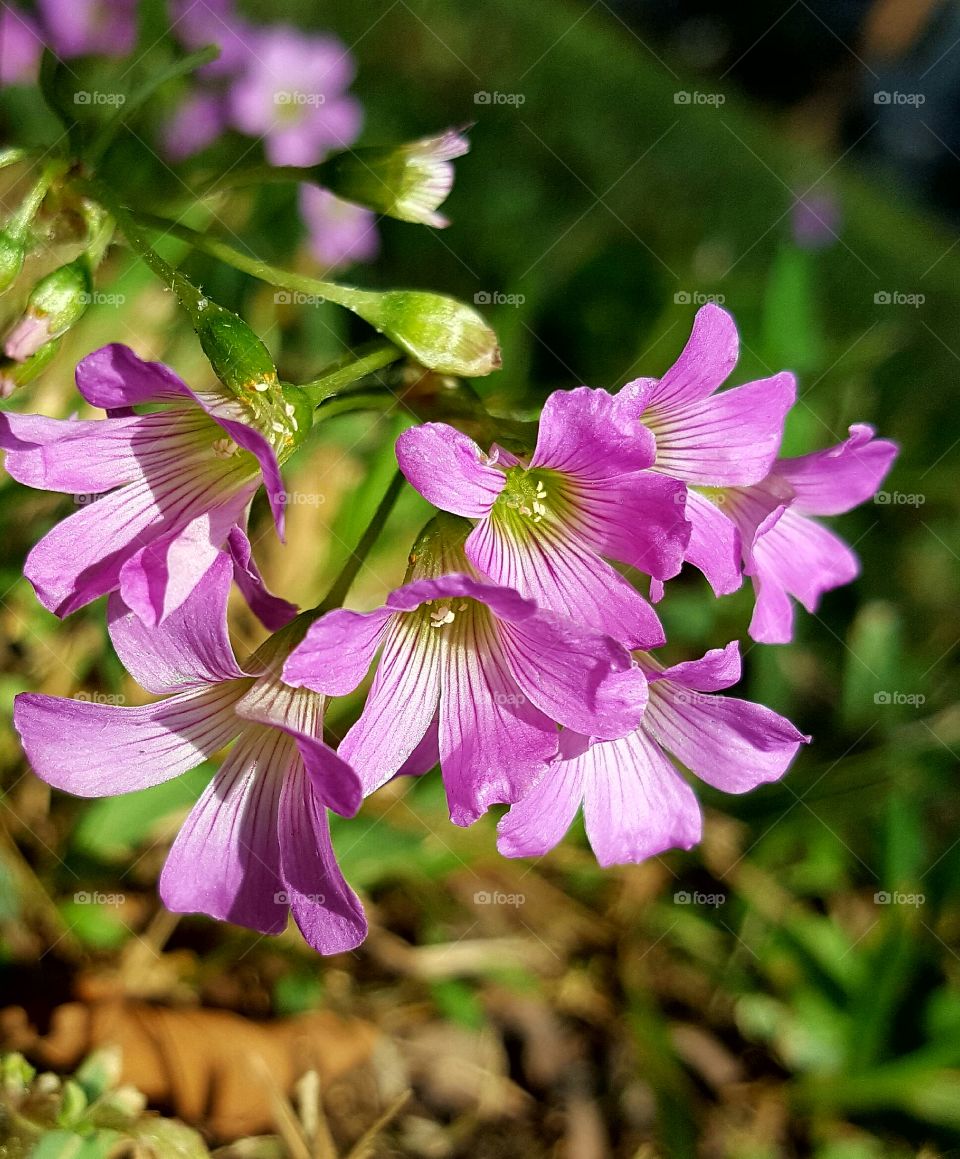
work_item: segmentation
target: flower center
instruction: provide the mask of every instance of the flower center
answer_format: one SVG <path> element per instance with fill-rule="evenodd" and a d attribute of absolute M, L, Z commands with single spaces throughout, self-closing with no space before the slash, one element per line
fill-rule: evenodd
<path fill-rule="evenodd" d="M 218 459 L 228 459 L 238 453 L 239 449 L 238 445 L 231 438 L 224 436 L 213 441 L 212 448 L 214 456 Z"/>
<path fill-rule="evenodd" d="M 441 629 L 445 626 L 454 623 L 457 613 L 468 611 L 468 601 L 458 601 L 454 608 L 453 601 L 443 599 L 435 601 L 430 601 L 426 606 L 430 628 Z"/>
<path fill-rule="evenodd" d="M 548 513 L 551 494 L 549 472 L 527 469 L 516 465 L 506 470 L 507 482 L 497 501 L 504 513 L 516 514 L 521 522 L 527 520 L 533 523 L 540 523 Z"/>

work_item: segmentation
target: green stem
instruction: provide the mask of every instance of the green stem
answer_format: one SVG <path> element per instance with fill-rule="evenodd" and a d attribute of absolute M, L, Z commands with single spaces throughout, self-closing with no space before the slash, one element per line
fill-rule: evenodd
<path fill-rule="evenodd" d="M 314 620 L 329 611 L 341 607 L 370 550 L 381 533 L 405 482 L 403 474 L 398 470 L 393 476 L 370 522 L 354 550 L 342 568 L 322 602 L 305 615 Z"/>
<path fill-rule="evenodd" d="M 92 181 L 87 183 L 91 193 L 111 214 L 132 248 L 164 284 L 173 291 L 181 305 L 193 316 L 204 308 L 205 300 L 199 290 L 179 271 L 173 267 L 153 248 L 134 215 L 104 182 Z"/>
<path fill-rule="evenodd" d="M 86 152 L 86 158 L 94 164 L 100 159 L 124 123 L 151 98 L 158 89 L 173 80 L 193 72 L 220 56 L 220 50 L 216 46 L 210 45 L 179 60 L 150 78 L 142 87 L 134 92 L 116 111 L 94 138 Z"/>
<path fill-rule="evenodd" d="M 325 372 L 315 380 L 299 385 L 297 389 L 309 396 L 311 402 L 315 405 L 341 392 L 343 388 L 392 363 L 403 357 L 403 352 L 391 342 L 376 342 L 358 351 L 350 353 L 329 366 Z"/>
<path fill-rule="evenodd" d="M 52 185 L 67 169 L 67 163 L 61 160 L 54 160 L 45 164 L 38 179 L 10 219 L 6 230 L 13 236 L 23 237 L 40 208 L 47 193 Z"/>
<path fill-rule="evenodd" d="M 146 228 L 173 236 L 255 278 L 277 287 L 327 300 L 353 311 L 378 301 L 381 296 L 373 292 L 345 286 L 289 271 L 244 254 L 227 244 L 191 228 L 155 215 L 137 214 L 137 220 Z"/>
<path fill-rule="evenodd" d="M 259 185 L 267 183 L 311 182 L 312 168 L 293 166 L 270 166 L 262 165 L 234 172 L 223 178 L 218 174 L 201 186 L 197 196 L 203 198 L 224 191 L 252 185 Z"/>
<path fill-rule="evenodd" d="M 397 405 L 398 399 L 391 391 L 370 389 L 357 391 L 329 397 L 321 402 L 315 414 L 315 423 L 346 414 L 360 412 L 387 411 Z"/>
<path fill-rule="evenodd" d="M 30 155 L 28 151 L 22 148 L 14 146 L 11 146 L 0 149 L 0 169 L 13 165 L 25 159 Z"/>

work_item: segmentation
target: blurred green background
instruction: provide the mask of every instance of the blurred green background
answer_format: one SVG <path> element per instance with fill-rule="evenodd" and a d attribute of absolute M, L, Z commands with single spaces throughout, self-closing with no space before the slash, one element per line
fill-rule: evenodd
<path fill-rule="evenodd" d="M 405 139 L 452 124 L 476 121 L 447 209 L 454 223 L 443 233 L 385 220 L 379 261 L 348 271 L 357 284 L 432 288 L 479 304 L 503 342 L 504 370 L 475 385 L 494 413 L 525 414 L 554 389 L 662 374 L 683 345 L 698 303 L 713 295 L 736 316 L 743 344 L 734 383 L 792 368 L 801 383 L 784 450 L 796 454 L 842 440 L 851 421 L 868 421 L 903 448 L 880 501 L 833 522 L 862 557 L 863 577 L 804 616 L 791 647 L 746 646 L 743 694 L 770 704 L 815 737 L 782 783 L 736 799 L 699 789 L 707 814 L 703 847 L 637 867 L 598 871 L 580 834 L 534 865 L 497 861 L 492 817 L 463 833 L 446 823 L 437 779 L 385 790 L 335 833 L 346 876 L 368 899 L 375 930 L 367 947 L 332 964 L 316 960 L 293 934 L 271 941 L 192 917 L 154 943 L 155 880 L 167 841 L 209 772 L 131 798 L 90 804 L 54 797 L 28 773 L 7 729 L 0 853 L 0 988 L 42 1024 L 52 1005 L 77 995 L 77 979 L 124 969 L 132 946 L 145 937 L 196 1001 L 267 1019 L 325 1005 L 370 1019 L 400 1043 L 435 1025 L 439 1060 L 465 1035 L 466 1053 L 508 1085 L 491 1099 L 444 1100 L 424 1077 L 414 1081 L 419 1126 L 401 1118 L 382 1141 L 383 1155 L 815 1157 L 845 1159 L 960 1153 L 960 856 L 957 495 L 960 254 L 954 228 L 882 171 L 862 172 L 819 100 L 778 106 L 746 95 L 718 69 L 702 72 L 624 9 L 550 2 L 289 3 L 248 5 L 250 15 L 334 31 L 356 57 L 367 144 Z M 291 513 L 290 548 L 260 539 L 267 578 L 288 597 L 313 603 L 363 528 L 392 470 L 392 439 L 407 418 L 397 413 L 332 419 L 291 466 L 291 480 L 323 498 Z M 136 697 L 107 646 L 99 607 L 57 624 L 18 576 L 27 550 L 71 505 L 3 479 L 0 512 L 4 708 L 25 687 L 68 695 L 85 688 Z M 66 415 L 78 402 L 68 391 L 74 359 L 112 339 L 201 375 L 195 345 L 147 274 L 118 255 L 102 280 L 125 287 L 125 309 L 94 306 L 51 371 L 13 405 Z M 286 377 L 302 381 L 365 333 L 332 308 L 277 308 L 270 291 L 202 257 L 185 266 L 265 334 Z M 691 656 L 747 634 L 750 591 L 715 602 L 698 572 L 672 582 L 661 609 L 674 656 Z M 292 191 L 274 187 L 239 199 L 222 216 L 255 254 L 288 257 L 298 240 Z M 369 607 L 403 574 L 406 552 L 427 508 L 406 494 L 351 601 Z M 113 153 L 115 172 L 131 191 L 161 202 L 178 187 L 145 145 L 131 135 Z M 795 197 L 824 193 L 840 207 L 836 235 L 820 249 L 798 247 L 791 230 Z M 77 904 L 75 891 L 123 888 L 125 907 Z M 495 907 L 474 900 L 489 890 L 524 895 L 523 904 Z M 31 111 L 7 99 L 3 116 L 32 132 Z M 358 704 L 338 702 L 330 725 L 342 733 Z M 175 1004 L 183 992 L 160 988 L 134 993 Z M 238 608 L 238 636 L 253 643 L 255 628 Z M 723 102 L 685 102 L 677 93 L 722 94 Z M 769 6 L 766 25 L 795 6 Z"/>

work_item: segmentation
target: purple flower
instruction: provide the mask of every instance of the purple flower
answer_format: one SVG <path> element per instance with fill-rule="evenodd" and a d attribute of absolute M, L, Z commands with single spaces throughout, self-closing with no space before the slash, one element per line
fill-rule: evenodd
<path fill-rule="evenodd" d="M 284 623 L 296 609 L 266 592 L 252 559 L 244 531 L 249 505 L 262 483 L 266 488 L 278 530 L 282 535 L 284 494 L 273 440 L 252 424 L 247 408 L 218 394 L 193 392 L 166 365 L 141 361 L 129 348 L 115 343 L 91 354 L 77 366 L 77 387 L 88 404 L 108 410 L 106 419 L 75 421 L 9 413 L 0 414 L 0 448 L 6 451 L 6 471 L 23 484 L 42 489 L 83 495 L 92 501 L 52 529 L 30 552 L 24 569 L 43 606 L 63 617 L 115 588 L 146 624 L 157 624 L 180 606 L 225 548 L 235 562 L 238 585 L 268 628 Z M 164 409 L 143 415 L 133 412 L 134 405 L 168 403 Z"/>
<path fill-rule="evenodd" d="M 147 629 L 116 592 L 108 604 L 109 632 L 120 658 L 142 686 L 165 699 L 140 707 L 121 707 L 27 693 L 16 697 L 14 722 L 34 771 L 49 784 L 82 797 L 108 796 L 139 790 L 165 782 L 193 768 L 233 741 L 232 749 L 185 822 L 169 854 L 159 884 L 164 905 L 176 912 L 200 912 L 268 934 L 281 933 L 290 911 L 308 943 L 325 955 L 351 949 L 364 940 L 366 925 L 361 904 L 340 873 L 330 842 L 326 808 L 351 817 L 361 802 L 360 784 L 353 770 L 322 742 L 323 697 L 284 686 L 276 674 L 284 636 L 273 637 L 244 670 L 235 660 L 227 631 L 226 604 L 233 568 L 221 555 L 190 595 L 159 629 Z"/>
<path fill-rule="evenodd" d="M 202 76 L 229 76 L 238 72 L 250 62 L 258 30 L 236 14 L 232 0 L 175 0 L 173 7 L 173 21 L 171 29 L 183 45 L 191 50 L 198 50 L 212 44 L 219 48 L 219 56 L 200 70 Z"/>
<path fill-rule="evenodd" d="M 358 102 L 343 92 L 352 80 L 354 65 L 348 50 L 332 36 L 307 36 L 286 25 L 257 30 L 249 62 L 230 90 L 230 108 L 233 125 L 248 135 L 263 137 L 267 159 L 274 165 L 308 166 L 319 162 L 328 150 L 350 146 L 359 132 L 363 113 Z"/>
<path fill-rule="evenodd" d="M 637 725 L 646 699 L 645 676 L 616 641 L 542 611 L 512 589 L 480 581 L 464 573 L 417 579 L 392 593 L 382 608 L 371 613 L 335 610 L 314 623 L 283 668 L 286 682 L 334 695 L 346 695 L 361 682 L 377 651 L 381 657 L 364 710 L 338 749 L 359 775 L 367 794 L 399 772 L 425 771 L 439 760 L 453 823 L 468 826 L 493 803 L 517 801 L 557 753 L 557 723 L 605 737 L 621 736 Z"/>
<path fill-rule="evenodd" d="M 793 596 L 811 613 L 817 609 L 822 593 L 851 582 L 860 572 L 856 555 L 839 537 L 811 517 L 842 514 L 871 499 L 899 453 L 896 443 L 874 437 L 874 428 L 863 423 L 850 426 L 848 440 L 826 450 L 776 462 L 767 479 L 755 487 L 730 489 L 726 494 L 725 509 L 737 523 L 744 547 L 745 573 L 752 577 L 757 600 L 749 630 L 752 638 L 762 643 L 789 643 L 793 630 Z"/>
<path fill-rule="evenodd" d="M 205 148 L 218 138 L 227 123 L 227 113 L 224 99 L 220 94 L 204 91 L 195 91 L 189 95 L 171 116 L 164 128 L 164 145 L 167 155 L 175 161 L 183 160 Z"/>
<path fill-rule="evenodd" d="M 758 703 L 712 694 L 737 682 L 742 674 L 738 646 L 735 641 L 723 649 L 712 650 L 700 659 L 664 668 L 649 655 L 639 658 L 649 677 L 649 700 L 640 728 L 625 737 L 604 742 L 564 730 L 558 758 L 530 792 L 504 816 L 499 825 L 499 850 L 508 857 L 541 856 L 560 841 L 582 804 L 588 839 L 601 866 L 638 862 L 674 847 L 689 848 L 701 838 L 701 813 L 693 791 L 675 769 L 668 754 L 711 786 L 729 793 L 742 793 L 782 776 L 806 737 L 784 718 Z"/>
<path fill-rule="evenodd" d="M 370 261 L 376 256 L 379 246 L 375 214 L 368 209 L 339 199 L 327 190 L 311 185 L 300 185 L 300 210 L 308 229 L 308 242 L 311 255 L 327 270 L 353 263 Z"/>
<path fill-rule="evenodd" d="M 732 316 L 710 303 L 698 311 L 689 340 L 675 364 L 659 379 L 638 379 L 624 386 L 617 398 L 625 413 L 639 420 L 657 438 L 654 470 L 684 481 L 688 486 L 685 516 L 693 526 L 685 558 L 704 573 L 717 595 L 727 594 L 741 586 L 740 545 L 736 526 L 713 501 L 715 489 L 757 483 L 766 476 L 779 450 L 785 416 L 795 398 L 795 378 L 788 371 L 716 394 L 738 360 L 739 340 Z"/>
<path fill-rule="evenodd" d="M 55 336 L 51 333 L 50 316 L 27 311 L 23 314 L 4 339 L 3 352 L 6 357 L 14 361 L 24 362 Z"/>
<path fill-rule="evenodd" d="M 38 0 L 38 6 L 46 42 L 58 56 L 68 57 L 90 54 L 122 56 L 131 52 L 136 42 L 138 0 Z"/>
<path fill-rule="evenodd" d="M 4 3 L 0 9 L 0 84 L 6 85 L 28 83 L 35 79 L 43 46 L 42 40 L 34 20 L 11 5 Z"/>
<path fill-rule="evenodd" d="M 584 623 L 633 647 L 654 647 L 665 642 L 659 621 L 645 598 L 601 557 L 608 556 L 663 580 L 678 573 L 691 529 L 684 517 L 684 484 L 647 471 L 654 459 L 654 440 L 604 391 L 583 387 L 551 394 L 543 407 L 536 449 L 526 463 L 497 446 L 486 456 L 470 438 L 446 424 L 431 423 L 405 431 L 397 441 L 397 459 L 407 479 L 431 504 L 478 522 L 465 544 L 466 557 L 476 569 L 496 583 L 509 586 L 553 612 Z"/>

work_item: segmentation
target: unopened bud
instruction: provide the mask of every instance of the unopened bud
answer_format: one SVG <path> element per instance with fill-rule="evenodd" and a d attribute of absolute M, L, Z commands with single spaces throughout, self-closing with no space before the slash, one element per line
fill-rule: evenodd
<path fill-rule="evenodd" d="M 485 376 L 502 365 L 496 334 L 476 311 L 455 299 L 429 292 L 400 290 L 358 295 L 350 302 L 350 308 L 425 366 L 440 373 L 469 377 Z"/>
<path fill-rule="evenodd" d="M 10 359 L 0 359 L 0 400 L 10 397 L 16 389 L 25 385 L 37 377 L 46 367 L 56 353 L 60 345 L 59 338 L 44 344 L 33 354 L 23 361 L 17 361 Z"/>
<path fill-rule="evenodd" d="M 26 245 L 22 238 L 18 237 L 7 230 L 2 230 L 0 234 L 0 293 L 6 291 L 16 280 L 22 269 L 26 255 Z"/>
<path fill-rule="evenodd" d="M 41 346 L 65 333 L 82 317 L 92 297 L 92 280 L 89 260 L 85 253 L 73 261 L 58 268 L 38 281 L 31 292 L 25 312 L 7 336 L 4 346 L 4 354 L 17 361 L 23 361 L 38 351 Z"/>
<path fill-rule="evenodd" d="M 448 225 L 448 220 L 436 211 L 449 194 L 455 177 L 451 160 L 468 152 L 470 143 L 461 131 L 452 129 L 441 134 L 391 148 L 364 148 L 336 153 L 312 170 L 314 179 L 339 197 L 401 220 L 441 227 Z"/>

